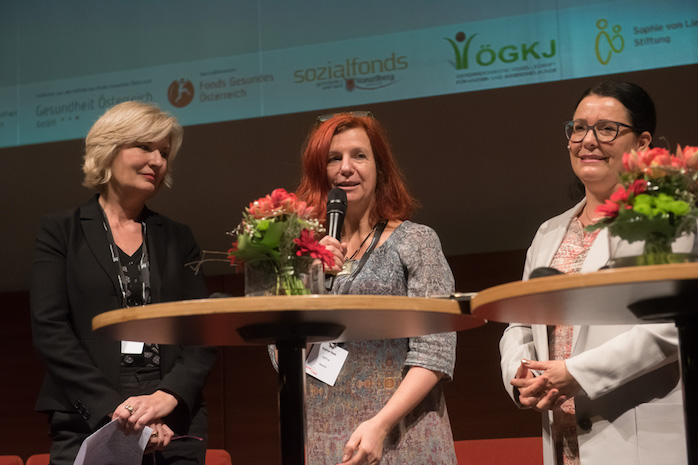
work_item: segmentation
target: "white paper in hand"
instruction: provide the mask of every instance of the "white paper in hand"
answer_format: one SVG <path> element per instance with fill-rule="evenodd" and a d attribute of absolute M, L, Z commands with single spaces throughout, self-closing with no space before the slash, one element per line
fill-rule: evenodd
<path fill-rule="evenodd" d="M 126 436 L 118 427 L 117 420 L 113 420 L 85 439 L 78 452 L 74 465 L 140 465 L 143 458 L 143 453 L 153 430 L 146 425 L 140 435 L 131 434 Z"/>

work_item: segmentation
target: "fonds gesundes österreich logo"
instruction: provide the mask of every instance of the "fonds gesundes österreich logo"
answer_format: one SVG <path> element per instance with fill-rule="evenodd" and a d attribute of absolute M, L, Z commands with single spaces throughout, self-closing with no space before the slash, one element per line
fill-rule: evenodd
<path fill-rule="evenodd" d="M 181 108 L 187 106 L 194 99 L 194 86 L 190 80 L 182 78 L 178 80 L 173 81 L 168 88 L 167 93 L 168 100 L 174 107 Z"/>

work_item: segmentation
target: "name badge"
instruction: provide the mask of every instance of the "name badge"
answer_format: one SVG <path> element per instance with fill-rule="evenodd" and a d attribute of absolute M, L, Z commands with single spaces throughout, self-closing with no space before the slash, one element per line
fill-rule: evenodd
<path fill-rule="evenodd" d="M 333 343 L 323 343 L 321 344 L 314 344 L 310 351 L 306 360 L 306 373 L 311 376 L 333 387 L 337 378 L 345 362 L 349 352 Z"/>
<path fill-rule="evenodd" d="M 144 347 L 144 342 L 128 341 L 121 341 L 121 354 L 142 354 Z"/>

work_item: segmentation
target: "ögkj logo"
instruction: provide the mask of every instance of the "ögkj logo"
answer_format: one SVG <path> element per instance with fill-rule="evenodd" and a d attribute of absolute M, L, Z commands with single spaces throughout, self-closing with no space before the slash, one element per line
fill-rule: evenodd
<path fill-rule="evenodd" d="M 190 80 L 182 78 L 178 80 L 173 81 L 168 88 L 167 95 L 169 102 L 175 107 L 179 108 L 187 106 L 194 99 L 194 86 Z"/>
<path fill-rule="evenodd" d="M 461 31 L 455 35 L 455 40 L 450 38 L 445 38 L 451 45 L 453 49 L 455 61 L 452 63 L 457 70 L 467 70 L 470 66 L 470 59 L 474 58 L 477 65 L 485 67 L 490 66 L 498 62 L 506 64 L 510 64 L 519 61 L 538 60 L 544 58 L 551 58 L 556 55 L 556 43 L 554 39 L 550 40 L 549 50 L 541 50 L 542 46 L 540 41 L 536 41 L 528 44 L 524 43 L 513 45 L 505 45 L 498 48 L 494 48 L 488 43 L 481 45 L 479 51 L 470 53 L 471 42 L 479 35 L 476 33 L 467 37 L 465 33 Z"/>
<path fill-rule="evenodd" d="M 601 18 L 596 22 L 596 26 L 599 31 L 596 37 L 595 46 L 596 55 L 599 62 L 603 65 L 607 65 L 611 60 L 613 53 L 621 53 L 624 49 L 625 44 L 623 36 L 620 34 L 622 27 L 617 24 L 612 27 L 612 33 L 615 35 L 611 36 L 606 30 L 608 26 L 608 20 Z"/>

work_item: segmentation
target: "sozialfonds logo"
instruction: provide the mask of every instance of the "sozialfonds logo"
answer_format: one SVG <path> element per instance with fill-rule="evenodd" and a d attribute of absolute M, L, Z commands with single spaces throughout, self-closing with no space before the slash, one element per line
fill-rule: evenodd
<path fill-rule="evenodd" d="M 295 70 L 293 74 L 295 84 L 306 83 L 316 83 L 338 79 L 343 79 L 349 82 L 356 82 L 368 79 L 370 76 L 381 75 L 388 73 L 393 73 L 407 69 L 409 64 L 406 56 L 398 55 L 394 52 L 385 58 L 371 59 L 362 59 L 358 57 L 347 58 L 344 62 L 340 62 L 336 63 L 328 62 L 327 65 Z"/>

